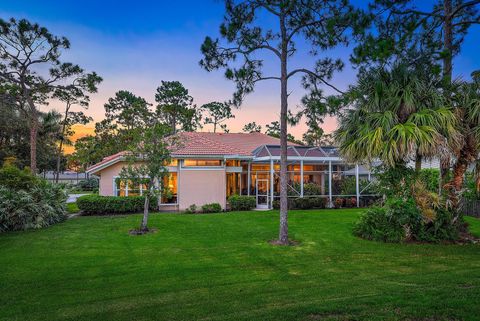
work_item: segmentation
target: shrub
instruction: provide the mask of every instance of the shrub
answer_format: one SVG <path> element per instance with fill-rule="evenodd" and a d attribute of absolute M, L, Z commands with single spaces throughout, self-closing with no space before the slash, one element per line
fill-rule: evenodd
<path fill-rule="evenodd" d="M 298 197 L 299 198 L 289 198 L 288 201 L 288 208 L 291 209 L 306 209 L 321 208 L 325 208 L 327 203 L 327 199 L 322 197 L 306 197 L 302 198 Z M 278 200 L 274 200 L 273 203 L 273 208 L 275 209 L 279 209 L 280 207 L 280 201 Z"/>
<path fill-rule="evenodd" d="M 96 178 L 92 177 L 87 179 L 79 181 L 77 185 L 77 187 L 83 191 L 93 191 L 99 188 L 99 182 L 98 178 Z"/>
<path fill-rule="evenodd" d="M 27 168 L 21 170 L 14 165 L 6 164 L 0 170 L 0 185 L 1 185 L 11 190 L 29 190 L 38 184 L 40 184 L 40 179 L 32 174 Z"/>
<path fill-rule="evenodd" d="M 190 205 L 187 209 L 186 207 L 185 212 L 187 214 L 193 214 L 197 213 L 198 210 L 196 205 L 194 204 Z"/>
<path fill-rule="evenodd" d="M 357 205 L 357 201 L 355 197 L 353 197 L 345 199 L 345 206 L 351 208 L 356 206 Z"/>
<path fill-rule="evenodd" d="M 454 240 L 458 238 L 459 232 L 463 227 L 463 220 L 460 219 L 455 225 L 451 225 L 452 215 L 449 211 L 438 207 L 434 220 L 426 220 L 421 212 L 418 208 L 413 198 L 405 200 L 398 198 L 392 198 L 388 200 L 383 208 L 377 207 L 371 208 L 363 215 L 354 227 L 354 234 L 365 239 L 388 242 L 417 241 L 421 241 L 436 242 L 444 240 Z"/>
<path fill-rule="evenodd" d="M 231 195 L 228 200 L 232 211 L 247 211 L 252 209 L 256 207 L 256 201 L 254 196 L 249 196 Z"/>
<path fill-rule="evenodd" d="M 335 198 L 334 203 L 334 207 L 338 209 L 339 208 L 341 208 L 343 206 L 344 200 L 343 198 Z"/>
<path fill-rule="evenodd" d="M 403 240 L 405 236 L 404 229 L 396 220 L 392 220 L 392 217 L 389 217 L 385 208 L 377 207 L 369 209 L 366 213 L 362 215 L 355 226 L 353 231 L 356 236 L 366 239 L 371 240 L 387 242 L 399 242 Z"/>
<path fill-rule="evenodd" d="M 222 211 L 222 208 L 220 204 L 218 203 L 211 203 L 209 204 L 204 204 L 201 208 L 203 213 L 217 213 Z"/>
<path fill-rule="evenodd" d="M 52 184 L 40 179 L 27 179 L 34 184 L 26 189 L 19 190 L 0 185 L 0 232 L 31 229 L 38 229 L 66 220 L 66 203 L 67 195 L 64 189 L 59 185 Z"/>
<path fill-rule="evenodd" d="M 439 176 L 440 174 L 438 169 L 422 169 L 419 174 L 419 178 L 425 185 L 425 186 L 428 191 L 437 193 L 438 192 L 439 182 Z"/>
<path fill-rule="evenodd" d="M 304 196 L 317 196 L 321 194 L 321 190 L 320 186 L 314 183 L 305 183 L 304 186 Z"/>
<path fill-rule="evenodd" d="M 145 196 L 132 196 L 124 197 L 91 195 L 85 195 L 77 198 L 77 205 L 82 212 L 86 214 L 108 214 L 106 215 L 115 214 L 136 213 L 143 212 L 145 199 Z M 157 199 L 153 197 L 150 201 L 150 210 L 154 210 L 157 209 Z"/>

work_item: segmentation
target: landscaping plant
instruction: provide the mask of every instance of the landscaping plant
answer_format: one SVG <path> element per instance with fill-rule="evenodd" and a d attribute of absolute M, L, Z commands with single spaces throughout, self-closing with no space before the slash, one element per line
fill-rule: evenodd
<path fill-rule="evenodd" d="M 0 171 L 0 232 L 31 229 L 38 229 L 66 220 L 66 206 L 67 194 L 62 185 L 56 185 L 36 177 L 27 170 L 21 170 L 12 165 L 5 165 Z"/>

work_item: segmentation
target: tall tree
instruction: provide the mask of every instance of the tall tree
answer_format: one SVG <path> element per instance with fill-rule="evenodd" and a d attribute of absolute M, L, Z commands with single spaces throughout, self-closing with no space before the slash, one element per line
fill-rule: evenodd
<path fill-rule="evenodd" d="M 248 133 L 261 132 L 262 127 L 261 125 L 257 125 L 256 122 L 251 122 L 246 124 L 245 124 L 243 128 L 242 127 L 242 131 Z"/>
<path fill-rule="evenodd" d="M 30 166 L 33 173 L 37 172 L 37 142 L 39 126 L 39 105 L 46 104 L 47 100 L 53 89 L 64 81 L 81 73 L 81 67 L 70 63 L 61 63 L 60 58 L 63 50 L 69 49 L 71 43 L 64 37 L 58 37 L 52 34 L 45 28 L 24 19 L 18 20 L 12 18 L 8 21 L 0 20 L 0 81 L 4 84 L 9 84 L 10 94 L 16 98 L 17 106 L 25 115 L 29 122 L 30 136 Z"/>
<path fill-rule="evenodd" d="M 115 152 L 123 150 L 133 139 L 134 130 L 138 128 L 143 128 L 147 123 L 151 121 L 152 115 L 149 109 L 150 104 L 145 99 L 125 90 L 116 92 L 115 97 L 109 98 L 108 102 L 104 105 L 105 111 L 105 118 L 103 122 L 96 127 L 96 132 L 98 129 L 100 135 L 104 134 L 104 138 L 110 137 L 115 148 Z"/>
<path fill-rule="evenodd" d="M 29 123 L 25 116 L 21 111 L 17 109 L 15 98 L 3 93 L 0 97 L 0 163 L 10 156 L 14 158 L 17 165 L 22 168 L 30 165 L 30 153 L 29 138 L 30 136 Z M 38 171 L 54 170 L 56 150 L 56 144 L 59 137 L 59 131 L 61 120 L 61 115 L 53 111 L 47 113 L 39 112 L 38 124 L 39 124 L 37 144 L 37 167 Z M 63 166 L 65 159 L 63 156 L 61 160 Z"/>
<path fill-rule="evenodd" d="M 480 0 L 437 0 L 421 9 L 417 8 L 417 2 L 412 0 L 376 0 L 371 7 L 375 25 L 371 33 L 367 35 L 361 45 L 355 49 L 355 54 L 352 60 L 357 63 L 367 63 L 376 62 L 383 64 L 390 60 L 395 60 L 399 57 L 407 57 L 411 64 L 423 64 L 428 58 L 432 64 L 432 72 L 442 71 L 444 94 L 448 102 L 452 99 L 453 58 L 460 53 L 462 44 L 470 28 L 476 24 L 480 24 Z M 465 161 L 463 157 L 472 158 L 467 152 L 472 151 L 467 135 L 463 135 L 464 139 L 453 146 L 452 150 L 456 163 Z M 441 169 L 440 190 L 449 169 L 451 161 L 449 155 L 445 153 L 441 163 Z M 467 128 L 463 124 L 460 128 Z M 457 113 L 462 114 L 461 110 Z"/>
<path fill-rule="evenodd" d="M 265 125 L 266 129 L 265 134 L 275 137 L 280 137 L 280 131 L 281 133 L 280 125 L 279 121 L 274 121 L 269 124 L 267 124 Z"/>
<path fill-rule="evenodd" d="M 157 104 L 157 116 L 163 121 L 170 125 L 171 131 L 172 133 L 176 133 L 179 129 L 185 131 L 195 131 L 200 126 L 200 122 L 202 117 L 200 108 L 193 104 L 193 98 L 189 95 L 189 91 L 178 81 L 162 81 L 156 92 L 155 97 Z"/>
<path fill-rule="evenodd" d="M 286 0 L 282 1 L 260 0 L 247 0 L 243 1 L 225 0 L 225 9 L 224 20 L 220 27 L 220 34 L 224 41 L 207 37 L 200 48 L 204 56 L 200 63 L 207 71 L 225 68 L 225 78 L 235 81 L 237 89 L 233 100 L 235 104 L 240 105 L 245 95 L 253 91 L 257 82 L 267 80 L 275 80 L 280 82 L 280 121 L 281 131 L 280 135 L 281 147 L 280 174 L 280 223 L 278 244 L 288 245 L 288 220 L 287 197 L 288 180 L 287 173 L 287 133 L 288 87 L 289 80 L 298 75 L 303 75 L 303 82 L 306 87 L 313 91 L 323 84 L 335 89 L 329 82 L 335 70 L 342 69 L 343 65 L 341 61 L 326 57 L 317 60 L 314 67 L 302 66 L 295 68 L 289 68 L 289 60 L 299 51 L 294 42 L 301 40 L 307 41 L 312 45 L 310 52 L 314 57 L 338 44 L 344 44 L 348 42 L 347 32 L 353 21 L 362 22 L 361 15 L 345 0 L 327 2 L 318 0 Z M 259 52 L 271 53 L 280 70 L 279 74 L 263 75 L 263 62 Z M 277 28 L 269 28 L 258 22 L 273 19 Z"/>
<path fill-rule="evenodd" d="M 53 98 L 56 98 L 65 104 L 63 115 L 62 127 L 60 133 L 60 139 L 58 149 L 56 173 L 55 179 L 58 184 L 60 169 L 60 163 L 63 153 L 63 146 L 67 138 L 73 136 L 72 126 L 76 124 L 86 124 L 94 119 L 87 116 L 81 111 L 76 112 L 71 110 L 73 106 L 77 105 L 87 109 L 89 105 L 90 99 L 87 93 L 93 93 L 97 92 L 97 86 L 103 80 L 95 72 L 88 74 L 83 74 L 73 80 L 70 84 L 56 88 L 53 94 Z"/>
<path fill-rule="evenodd" d="M 296 114 L 297 121 L 305 117 L 305 122 L 308 128 L 306 133 L 303 134 L 303 140 L 307 145 L 316 146 L 320 146 L 324 132 L 321 126 L 324 122 L 325 116 L 329 114 L 332 115 L 336 110 L 331 106 L 335 106 L 331 101 L 333 97 L 324 97 L 321 91 L 314 91 L 311 95 L 307 95 L 302 98 L 302 109 Z"/>
<path fill-rule="evenodd" d="M 213 124 L 213 131 L 215 134 L 218 125 L 221 129 L 225 131 L 227 130 L 226 124 L 221 124 L 227 120 L 236 117 L 232 114 L 231 105 L 225 102 L 224 103 L 218 102 L 212 102 L 202 105 L 201 109 L 206 111 L 207 115 L 205 118 L 204 124 Z"/>

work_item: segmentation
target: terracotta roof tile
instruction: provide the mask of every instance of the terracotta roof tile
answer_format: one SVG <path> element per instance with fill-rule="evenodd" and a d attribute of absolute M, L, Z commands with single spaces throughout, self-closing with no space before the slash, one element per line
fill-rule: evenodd
<path fill-rule="evenodd" d="M 179 139 L 177 145 L 171 149 L 171 153 L 172 157 L 187 156 L 195 157 L 196 156 L 205 156 L 209 155 L 216 156 L 252 156 L 252 152 L 257 148 L 264 145 L 280 145 L 280 139 L 260 133 L 219 133 L 197 132 L 183 132 L 178 134 Z M 119 159 L 127 153 L 124 151 L 119 153 L 106 157 L 100 162 L 87 169 L 91 171 L 115 159 Z"/>

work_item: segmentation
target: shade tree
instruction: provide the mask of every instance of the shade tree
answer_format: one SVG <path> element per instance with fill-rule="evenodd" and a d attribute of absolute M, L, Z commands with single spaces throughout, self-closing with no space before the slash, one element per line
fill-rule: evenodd
<path fill-rule="evenodd" d="M 156 116 L 162 121 L 169 124 L 172 133 L 175 133 L 179 130 L 184 131 L 194 131 L 201 126 L 202 113 L 202 109 L 197 107 L 193 102 L 193 97 L 189 93 L 188 89 L 186 89 L 180 81 L 162 81 L 155 94 L 155 101 L 157 102 L 156 111 Z"/>
<path fill-rule="evenodd" d="M 70 43 L 67 38 L 54 35 L 46 28 L 25 19 L 19 20 L 12 18 L 7 21 L 0 18 L 0 80 L 3 87 L 8 89 L 8 94 L 14 97 L 16 107 L 23 113 L 29 124 L 30 166 L 33 172 L 37 172 L 37 144 L 39 125 L 40 106 L 47 104 L 53 90 L 65 82 L 82 74 L 83 70 L 78 65 L 61 61 L 61 57 L 64 51 L 70 48 Z"/>
<path fill-rule="evenodd" d="M 235 115 L 232 113 L 231 104 L 227 102 L 211 102 L 201 106 L 201 109 L 205 111 L 206 115 L 204 121 L 205 126 L 209 124 L 213 125 L 213 132 L 216 133 L 218 125 L 224 132 L 228 130 L 224 122 L 229 119 L 235 118 Z"/>
<path fill-rule="evenodd" d="M 252 92 L 258 82 L 270 80 L 278 81 L 280 85 L 280 143 L 281 147 L 280 172 L 280 223 L 278 243 L 284 245 L 289 244 L 288 235 L 288 226 L 287 191 L 288 187 L 287 166 L 287 139 L 288 83 L 295 77 L 301 75 L 303 85 L 312 92 L 325 85 L 338 90 L 330 81 L 335 71 L 342 69 L 344 63 L 327 56 L 320 57 L 320 54 L 337 45 L 348 43 L 347 31 L 352 27 L 357 31 L 361 30 L 365 22 L 361 14 L 345 0 L 338 1 L 300 0 L 278 1 L 260 0 L 240 1 L 226 0 L 224 18 L 220 28 L 221 39 L 206 37 L 201 47 L 203 58 L 199 64 L 208 71 L 224 69 L 226 78 L 235 82 L 236 88 L 232 101 L 239 106 L 246 95 Z M 295 56 L 299 49 L 295 44 L 300 41 L 311 44 L 309 52 L 316 60 L 313 66 L 307 63 L 293 68 L 288 63 Z M 260 55 L 269 53 L 279 70 L 278 74 L 265 74 L 263 69 L 264 61 Z M 265 26 L 261 21 L 267 20 L 272 21 L 279 28 Z"/>

